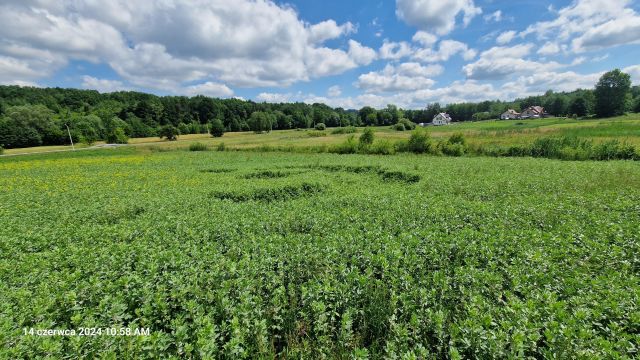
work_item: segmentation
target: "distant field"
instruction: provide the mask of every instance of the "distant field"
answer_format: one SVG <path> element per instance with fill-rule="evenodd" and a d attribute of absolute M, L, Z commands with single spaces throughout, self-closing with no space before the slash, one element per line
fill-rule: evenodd
<path fill-rule="evenodd" d="M 421 358 L 425 359 L 468 358 L 635 358 L 640 340 L 640 168 L 636 161 L 573 162 L 526 158 L 438 157 L 403 154 L 390 156 L 237 152 L 140 151 L 137 147 L 0 158 L 0 358 L 139 358 L 306 358 Z M 24 329 L 106 328 L 149 329 L 150 336 L 25 336 Z M 260 135 L 228 133 L 223 140 L 239 144 Z M 304 131 L 267 134 L 260 138 L 279 142 Z M 490 124 L 464 124 L 461 129 Z"/>
<path fill-rule="evenodd" d="M 456 132 L 464 133 L 469 143 L 484 145 L 519 145 L 530 144 L 537 138 L 543 136 L 576 136 L 600 142 L 615 139 L 640 147 L 640 114 L 633 114 L 610 119 L 586 120 L 577 120 L 561 118 L 530 120 L 509 120 L 455 123 L 449 126 L 429 127 L 429 131 L 434 138 L 445 138 Z M 327 129 L 326 136 L 311 136 L 316 130 L 291 130 L 275 131 L 265 134 L 256 134 L 249 132 L 226 133 L 222 138 L 215 139 L 206 134 L 183 135 L 175 142 L 164 141 L 159 138 L 135 138 L 130 140 L 130 144 L 144 147 L 151 146 L 170 149 L 185 148 L 196 141 L 215 146 L 223 142 L 227 147 L 240 149 L 267 146 L 282 146 L 307 147 L 337 144 L 346 141 L 350 134 L 331 135 L 331 129 Z M 378 127 L 375 132 L 378 138 L 394 140 L 409 138 L 410 132 L 399 132 L 386 127 Z M 23 149 L 7 149 L 4 154 L 14 154 L 67 149 L 71 147 L 54 146 Z"/>

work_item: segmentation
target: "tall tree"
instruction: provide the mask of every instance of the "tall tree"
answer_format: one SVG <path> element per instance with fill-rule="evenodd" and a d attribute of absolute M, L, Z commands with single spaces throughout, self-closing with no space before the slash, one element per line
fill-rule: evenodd
<path fill-rule="evenodd" d="M 622 115 L 625 110 L 628 95 L 631 89 L 631 84 L 630 75 L 623 72 L 616 68 L 615 70 L 605 73 L 599 80 L 595 88 L 595 93 L 596 101 L 595 112 L 598 117 L 608 117 Z"/>

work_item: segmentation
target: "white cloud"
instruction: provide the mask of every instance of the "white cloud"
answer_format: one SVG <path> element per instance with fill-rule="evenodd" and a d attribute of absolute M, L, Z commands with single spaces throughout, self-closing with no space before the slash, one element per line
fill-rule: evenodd
<path fill-rule="evenodd" d="M 524 31 L 520 33 L 521 38 L 534 33 L 539 40 L 552 40 L 556 43 L 568 48 L 575 52 L 582 52 L 602 49 L 627 44 L 635 44 L 640 43 L 640 16 L 629 6 L 633 3 L 629 0 L 574 0 L 570 5 L 555 12 L 557 17 L 550 21 L 539 22 L 531 25 Z"/>
<path fill-rule="evenodd" d="M 354 40 L 349 40 L 349 47 L 348 54 L 351 59 L 358 65 L 364 66 L 368 65 L 378 57 L 375 50 L 365 46 Z"/>
<path fill-rule="evenodd" d="M 336 85 L 334 86 L 332 86 L 328 89 L 327 94 L 330 97 L 337 97 L 341 96 L 342 92 L 340 86 Z"/>
<path fill-rule="evenodd" d="M 130 88 L 124 85 L 123 82 L 118 80 L 100 79 L 87 75 L 85 75 L 81 86 L 84 88 L 96 90 L 102 93 L 108 93 L 123 90 L 129 90 Z"/>
<path fill-rule="evenodd" d="M 629 74 L 631 77 L 632 83 L 635 85 L 640 85 L 640 65 L 635 65 L 624 68 L 622 71 Z"/>
<path fill-rule="evenodd" d="M 395 65 L 387 64 L 383 70 L 360 75 L 354 86 L 364 90 L 369 93 L 399 92 L 412 91 L 430 87 L 436 82 L 430 78 L 439 75 L 445 70 L 441 65 L 435 65 L 423 66 L 418 63 L 412 62 Z"/>
<path fill-rule="evenodd" d="M 500 10 L 498 10 L 494 12 L 483 17 L 486 22 L 500 22 L 503 18 L 502 11 Z"/>
<path fill-rule="evenodd" d="M 446 61 L 453 56 L 459 54 L 467 61 L 473 59 L 477 53 L 474 49 L 470 49 L 467 44 L 453 40 L 444 40 L 439 43 L 438 51 L 429 48 L 421 49 L 415 52 L 412 57 L 415 60 L 423 62 L 437 62 Z"/>
<path fill-rule="evenodd" d="M 463 71 L 468 79 L 483 80 L 498 80 L 505 79 L 515 74 L 530 73 L 537 73 L 543 71 L 547 71 L 566 66 L 555 62 L 548 62 L 544 63 L 531 60 L 526 60 L 525 57 L 530 54 L 534 44 L 521 44 L 511 47 L 494 47 L 483 52 L 477 61 L 463 66 Z"/>
<path fill-rule="evenodd" d="M 3 59 L 0 68 L 0 82 L 19 79 L 35 80 L 49 76 L 67 64 L 71 58 L 109 64 L 123 80 L 138 87 L 175 92 L 183 91 L 194 82 L 222 83 L 238 87 L 261 86 L 285 86 L 316 77 L 335 74 L 371 62 L 375 56 L 374 50 L 350 41 L 348 49 L 330 48 L 320 45 L 325 41 L 353 33 L 357 30 L 351 22 L 339 25 L 333 19 L 314 24 L 304 23 L 293 8 L 287 5 L 279 5 L 270 0 L 237 0 L 232 2 L 224 0 L 180 0 L 145 2 L 118 0 L 104 2 L 89 0 L 50 2 L 48 1 L 4 2 L 0 7 L 0 55 Z"/>
<path fill-rule="evenodd" d="M 412 41 L 416 42 L 420 44 L 425 47 L 430 47 L 434 45 L 437 41 L 438 40 L 437 36 L 434 35 L 425 31 L 417 31 L 412 38 Z"/>
<path fill-rule="evenodd" d="M 441 35 L 449 34 L 454 29 L 457 15 L 463 13 L 463 23 L 466 27 L 474 17 L 482 13 L 481 9 L 475 5 L 473 0 L 442 0 L 438 1 L 426 0 L 396 0 L 396 15 L 402 20 L 408 24 L 416 27 L 420 30 L 429 31 L 433 31 Z"/>
<path fill-rule="evenodd" d="M 327 20 L 320 23 L 313 25 L 309 27 L 309 37 L 311 42 L 316 43 L 322 43 L 328 40 L 338 38 L 344 35 L 347 35 L 355 32 L 356 30 L 355 26 L 352 23 L 348 22 L 342 25 L 338 26 L 334 20 Z"/>
<path fill-rule="evenodd" d="M 544 55 L 542 56 L 552 55 L 556 54 L 560 52 L 560 47 L 557 43 L 548 41 L 550 42 L 547 42 L 542 46 L 538 49 L 537 54 Z"/>
<path fill-rule="evenodd" d="M 207 82 L 200 84 L 189 86 L 185 88 L 186 94 L 191 95 L 204 95 L 214 97 L 230 97 L 233 95 L 233 91 L 230 88 L 223 84 L 207 81 Z"/>
<path fill-rule="evenodd" d="M 380 58 L 385 59 L 397 60 L 411 55 L 413 51 L 409 43 L 405 42 L 390 42 L 386 40 L 383 43 L 383 44 L 379 50 Z"/>
<path fill-rule="evenodd" d="M 270 93 L 264 92 L 257 95 L 256 100 L 260 102 L 279 103 L 285 103 L 291 101 L 293 94 L 289 93 Z"/>
<path fill-rule="evenodd" d="M 508 43 L 512 41 L 516 35 L 516 31 L 506 31 L 497 36 L 496 41 L 497 44 L 503 45 Z"/>
<path fill-rule="evenodd" d="M 578 52 L 593 50 L 599 50 L 605 48 L 628 44 L 640 44 L 640 17 L 627 11 L 623 16 L 594 27 L 589 28 L 585 33 L 572 41 L 573 49 Z"/>

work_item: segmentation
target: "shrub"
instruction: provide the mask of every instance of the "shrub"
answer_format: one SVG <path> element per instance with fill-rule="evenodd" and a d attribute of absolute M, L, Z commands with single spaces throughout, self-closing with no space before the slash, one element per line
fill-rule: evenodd
<path fill-rule="evenodd" d="M 323 131 L 309 131 L 308 133 L 307 131 L 307 136 L 312 137 L 323 137 L 327 135 L 327 133 Z"/>
<path fill-rule="evenodd" d="M 224 151 L 226 150 L 226 146 L 224 142 L 219 143 L 216 147 L 216 150 L 219 151 Z"/>
<path fill-rule="evenodd" d="M 413 122 L 407 119 L 406 119 L 403 118 L 398 121 L 398 124 L 402 124 L 406 130 L 413 130 L 416 128 L 416 124 Z"/>
<path fill-rule="evenodd" d="M 108 133 L 105 139 L 107 143 L 114 144 L 127 144 L 128 142 L 128 138 L 125 134 L 123 129 L 119 127 L 117 127 Z"/>
<path fill-rule="evenodd" d="M 160 129 L 158 134 L 161 139 L 165 138 L 169 141 L 173 141 L 177 140 L 177 139 L 179 132 L 177 128 L 172 125 L 165 125 L 160 128 Z"/>
<path fill-rule="evenodd" d="M 460 156 L 464 155 L 465 151 L 466 150 L 464 145 L 459 143 L 443 142 L 439 143 L 439 148 L 442 153 L 449 156 Z"/>
<path fill-rule="evenodd" d="M 387 140 L 381 140 L 374 142 L 374 144 L 367 149 L 367 153 L 373 154 L 384 155 L 391 155 L 396 153 L 396 149 L 393 143 Z"/>
<path fill-rule="evenodd" d="M 222 137 L 224 134 L 225 129 L 224 125 L 220 119 L 214 119 L 211 124 L 210 134 L 214 137 Z"/>
<path fill-rule="evenodd" d="M 336 128 L 331 131 L 331 134 L 345 134 L 356 133 L 357 131 L 357 129 L 353 126 L 350 126 L 346 127 Z"/>
<path fill-rule="evenodd" d="M 354 135 L 350 135 L 344 143 L 336 145 L 328 149 L 328 152 L 340 154 L 353 154 L 357 152 L 358 150 L 358 142 L 356 142 L 355 137 Z"/>
<path fill-rule="evenodd" d="M 421 128 L 416 128 L 412 133 L 406 145 L 406 150 L 415 153 L 426 153 L 432 151 L 432 144 L 431 139 L 429 133 L 425 130 Z"/>
<path fill-rule="evenodd" d="M 401 123 L 398 123 L 394 125 L 393 124 L 392 128 L 397 131 L 404 131 L 406 130 L 405 125 Z"/>
<path fill-rule="evenodd" d="M 372 144 L 374 140 L 375 137 L 373 129 L 369 127 L 367 127 L 362 134 L 359 139 L 359 142 L 361 146 L 367 146 Z"/>
<path fill-rule="evenodd" d="M 466 145 L 466 140 L 463 134 L 461 133 L 455 133 L 451 135 L 448 141 L 451 144 L 457 144 Z"/>
<path fill-rule="evenodd" d="M 204 144 L 199 142 L 196 142 L 189 145 L 189 151 L 207 151 L 208 149 L 207 145 Z"/>
<path fill-rule="evenodd" d="M 314 130 L 324 131 L 326 129 L 326 125 L 323 123 L 317 123 L 314 128 L 316 129 Z"/>

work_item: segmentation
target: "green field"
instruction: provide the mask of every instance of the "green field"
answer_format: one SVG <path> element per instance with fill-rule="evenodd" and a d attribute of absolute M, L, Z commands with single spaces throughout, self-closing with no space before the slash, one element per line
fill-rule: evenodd
<path fill-rule="evenodd" d="M 0 158 L 0 358 L 230 358 L 425 358 L 585 358 L 637 358 L 640 344 L 640 163 L 631 161 L 579 162 L 524 158 L 438 157 L 403 154 L 390 156 L 238 152 L 153 151 L 130 148 Z M 87 327 L 149 329 L 149 336 L 37 336 L 24 333 L 30 329 L 78 329 Z"/>
<path fill-rule="evenodd" d="M 599 142 L 615 139 L 640 148 L 640 114 L 632 114 L 611 119 L 579 120 L 559 118 L 523 120 L 489 121 L 456 123 L 449 126 L 427 128 L 434 139 L 444 139 L 457 132 L 463 133 L 471 145 L 490 146 L 494 145 L 501 146 L 524 145 L 531 144 L 535 139 L 545 136 L 574 136 Z M 180 136 L 177 141 L 170 142 L 159 138 L 136 138 L 129 141 L 130 145 L 146 148 L 180 149 L 186 148 L 195 141 L 214 147 L 223 142 L 228 149 L 244 149 L 268 146 L 303 150 L 309 148 L 336 145 L 345 141 L 351 134 L 332 134 L 332 128 L 322 132 L 311 130 L 280 130 L 262 134 L 255 134 L 251 132 L 240 132 L 226 133 L 222 138 L 213 138 L 207 134 L 193 134 Z M 409 131 L 399 132 L 387 127 L 376 127 L 376 138 L 393 141 L 406 140 L 410 135 Z M 70 150 L 70 146 L 44 146 L 42 147 L 4 150 L 6 155 L 51 151 Z M 79 144 L 81 148 L 86 146 Z"/>

